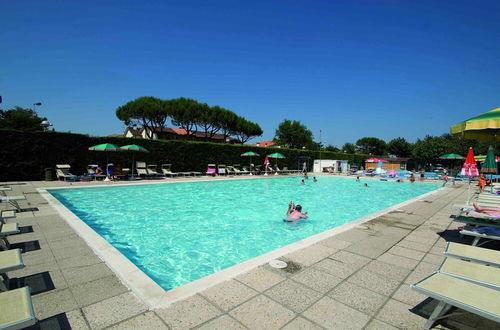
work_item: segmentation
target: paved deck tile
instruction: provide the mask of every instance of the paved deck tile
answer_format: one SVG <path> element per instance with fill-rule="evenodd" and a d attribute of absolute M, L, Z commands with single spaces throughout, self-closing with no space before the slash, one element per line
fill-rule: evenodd
<path fill-rule="evenodd" d="M 92 329 L 100 329 L 129 318 L 133 317 L 146 311 L 147 309 L 134 295 L 129 292 L 107 299 L 83 308 L 82 310 Z"/>
<path fill-rule="evenodd" d="M 365 270 L 361 270 L 357 272 L 347 280 L 349 282 L 386 296 L 391 295 L 397 288 L 400 284 L 400 282 Z"/>
<path fill-rule="evenodd" d="M 106 329 L 113 330 L 137 330 L 141 329 L 150 330 L 163 330 L 161 329 L 169 330 L 168 326 L 164 323 L 162 321 L 154 312 L 146 312 L 108 328 Z"/>
<path fill-rule="evenodd" d="M 386 263 L 382 261 L 377 260 L 373 260 L 362 269 L 381 275 L 394 280 L 400 281 L 404 280 L 411 271 L 409 269 L 401 267 Z"/>
<path fill-rule="evenodd" d="M 59 290 L 51 291 L 32 296 L 32 300 L 35 313 L 38 319 L 44 319 L 48 317 L 76 309 L 77 305 L 75 298 L 72 293 L 68 288 L 64 290 Z"/>
<path fill-rule="evenodd" d="M 401 302 L 390 299 L 386 304 L 376 316 L 376 318 L 391 325 L 401 329 L 415 330 L 420 329 L 418 330 L 422 330 L 427 320 L 426 319 L 409 311 L 413 306 L 405 304 Z"/>
<path fill-rule="evenodd" d="M 247 302 L 231 311 L 229 314 L 250 329 L 266 329 L 270 330 L 275 329 L 279 329 L 295 317 L 295 313 L 285 307 L 262 295 L 260 295 Z"/>
<path fill-rule="evenodd" d="M 302 312 L 319 299 L 323 295 L 309 288 L 292 280 L 286 280 L 266 291 L 263 293 L 267 296 L 278 302 L 284 306 L 298 313 Z"/>
<path fill-rule="evenodd" d="M 72 329 L 84 330 L 91 329 L 85 319 L 80 309 L 76 309 L 65 313 L 67 319 Z"/>
<path fill-rule="evenodd" d="M 222 283 L 216 286 L 204 291 L 201 294 L 216 304 L 224 310 L 227 311 L 257 295 L 258 292 L 241 283 L 234 280 L 230 280 Z"/>
<path fill-rule="evenodd" d="M 129 290 L 114 276 L 108 276 L 103 278 L 89 282 L 84 283 L 73 286 L 70 288 L 74 295 L 79 305 L 83 307 L 100 301 L 120 294 Z"/>
<path fill-rule="evenodd" d="M 318 269 L 310 267 L 297 274 L 292 277 L 292 279 L 305 285 L 319 292 L 327 292 L 334 288 L 338 284 L 343 280 Z"/>
<path fill-rule="evenodd" d="M 333 248 L 318 244 L 311 246 L 289 254 L 285 255 L 286 258 L 293 261 L 305 266 L 309 266 L 333 254 L 339 250 Z"/>
<path fill-rule="evenodd" d="M 267 270 L 262 267 L 259 267 L 246 273 L 238 276 L 235 279 L 243 283 L 260 292 L 264 291 L 273 286 L 286 279 L 286 278 L 279 275 L 274 272 Z"/>
<path fill-rule="evenodd" d="M 299 316 L 283 327 L 281 330 L 322 330 L 323 328 Z"/>
<path fill-rule="evenodd" d="M 223 314 L 221 310 L 218 309 L 212 304 L 200 296 L 196 295 L 173 304 L 170 307 L 156 310 L 156 312 L 163 321 L 173 329 L 189 329 L 215 318 Z"/>
<path fill-rule="evenodd" d="M 402 267 L 409 269 L 414 269 L 418 262 L 417 260 L 412 259 L 395 255 L 390 253 L 386 253 L 381 256 L 377 258 L 377 260 L 394 265 Z"/>
<path fill-rule="evenodd" d="M 388 297 L 354 284 L 346 281 L 338 286 L 328 294 L 328 296 L 342 303 L 366 314 L 370 315 L 374 315 L 386 301 Z"/>
<path fill-rule="evenodd" d="M 198 328 L 196 329 L 203 330 L 217 330 L 226 329 L 237 330 L 241 330 L 248 329 L 245 327 L 233 318 L 227 315 L 223 315 L 223 316 L 217 318 L 202 325 Z"/>
<path fill-rule="evenodd" d="M 370 319 L 370 317 L 331 298 L 327 297 L 323 297 L 323 298 L 303 313 L 305 317 L 322 326 L 328 329 L 362 329 Z"/>

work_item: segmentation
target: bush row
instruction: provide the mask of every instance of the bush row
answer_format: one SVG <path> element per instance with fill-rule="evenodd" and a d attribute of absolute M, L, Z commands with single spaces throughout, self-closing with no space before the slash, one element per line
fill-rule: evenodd
<path fill-rule="evenodd" d="M 264 155 L 279 152 L 287 158 L 278 160 L 278 164 L 280 168 L 298 169 L 297 158 L 303 156 L 319 159 L 319 151 L 300 150 L 281 148 L 267 148 L 191 141 L 173 140 L 148 140 L 135 138 L 113 137 L 95 137 L 79 134 L 55 132 L 26 132 L 10 130 L 0 130 L 0 139 L 2 146 L 0 150 L 0 181 L 18 181 L 43 180 L 45 168 L 54 168 L 56 164 L 71 164 L 71 173 L 79 175 L 85 173 L 88 164 L 98 164 L 105 167 L 107 153 L 87 150 L 91 146 L 103 143 L 111 143 L 121 146 L 131 144 L 136 144 L 148 149 L 150 153 L 134 152 L 108 152 L 109 162 L 125 167 L 131 167 L 132 159 L 144 161 L 149 164 L 155 164 L 172 163 L 172 171 L 196 171 L 205 172 L 209 163 L 232 165 L 233 164 L 248 164 L 250 159 L 240 156 L 243 152 L 254 151 L 261 156 L 252 158 L 252 162 L 257 165 L 263 163 Z M 339 159 L 347 160 L 351 163 L 360 165 L 367 156 L 323 151 L 322 159 Z M 276 162 L 271 159 L 272 165 Z"/>

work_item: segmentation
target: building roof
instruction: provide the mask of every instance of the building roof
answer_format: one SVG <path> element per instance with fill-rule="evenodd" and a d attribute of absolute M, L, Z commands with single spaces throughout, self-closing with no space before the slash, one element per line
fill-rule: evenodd
<path fill-rule="evenodd" d="M 182 136 L 186 136 L 187 132 L 184 128 L 157 127 L 153 127 L 153 133 L 164 133 Z M 129 130 L 134 137 L 141 137 L 144 130 L 144 128 L 127 127 L 125 131 L 124 136 Z M 196 131 L 191 133 L 192 135 L 199 138 L 206 138 L 206 134 L 203 132 Z M 210 139 L 215 140 L 224 140 L 224 134 L 216 134 Z M 231 141 L 236 139 L 230 138 Z"/>
<path fill-rule="evenodd" d="M 263 142 L 259 142 L 255 144 L 251 144 L 251 146 L 263 147 L 267 147 L 276 146 L 276 142 L 272 141 L 261 141 Z"/>

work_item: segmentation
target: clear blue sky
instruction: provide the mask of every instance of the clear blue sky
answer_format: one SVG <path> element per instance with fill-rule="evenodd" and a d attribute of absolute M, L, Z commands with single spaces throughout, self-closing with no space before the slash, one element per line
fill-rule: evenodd
<path fill-rule="evenodd" d="M 40 100 L 39 115 L 48 117 L 57 130 L 103 135 L 123 132 L 124 126 L 114 115 L 117 107 L 136 97 L 150 95 L 163 98 L 190 97 L 212 105 L 220 105 L 262 125 L 264 136 L 253 141 L 273 139 L 275 129 L 284 118 L 298 120 L 312 130 L 317 140 L 322 129 L 322 142 L 339 146 L 365 136 L 374 136 L 387 140 L 400 136 L 412 141 L 427 134 L 439 135 L 448 131 L 450 125 L 500 106 L 500 0 L 467 1 L 343 0 L 305 1 L 284 0 L 222 1 L 32 1 L 2 1 L 0 13 L 0 93 L 5 101 L 0 106 L 4 110 L 17 105 L 28 108 Z"/>

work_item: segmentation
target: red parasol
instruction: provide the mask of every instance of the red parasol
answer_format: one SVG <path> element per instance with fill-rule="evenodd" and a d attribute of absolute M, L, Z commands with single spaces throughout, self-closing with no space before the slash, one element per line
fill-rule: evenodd
<path fill-rule="evenodd" d="M 470 147 L 464 164 L 461 171 L 461 175 L 465 177 L 475 177 L 479 176 L 479 174 L 474 156 L 473 150 L 472 147 Z"/>

